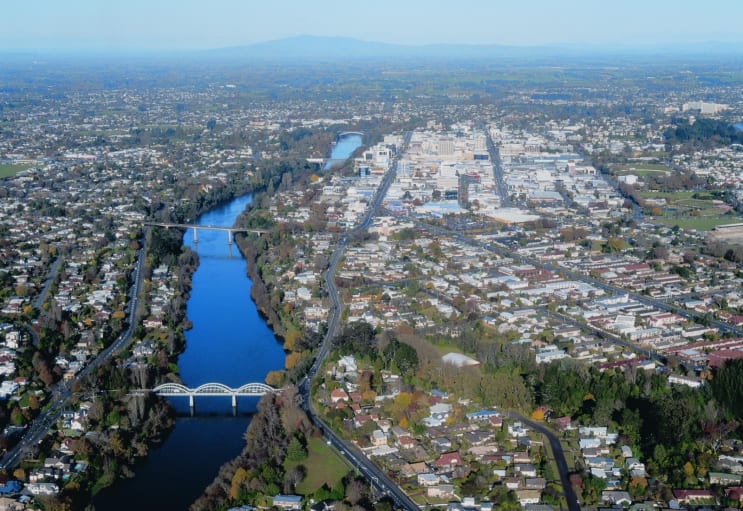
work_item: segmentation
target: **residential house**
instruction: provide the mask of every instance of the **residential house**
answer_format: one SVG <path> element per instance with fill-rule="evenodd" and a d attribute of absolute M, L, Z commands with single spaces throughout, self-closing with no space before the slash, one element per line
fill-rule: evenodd
<path fill-rule="evenodd" d="M 301 509 L 302 505 L 301 504 L 302 497 L 299 495 L 289 495 L 277 494 L 273 499 L 273 506 L 278 508 L 290 510 Z"/>
<path fill-rule="evenodd" d="M 451 470 L 457 466 L 462 465 L 463 461 L 459 452 L 453 451 L 454 452 L 445 453 L 440 456 L 437 460 L 433 462 L 434 466 L 441 471 L 447 471 Z"/>

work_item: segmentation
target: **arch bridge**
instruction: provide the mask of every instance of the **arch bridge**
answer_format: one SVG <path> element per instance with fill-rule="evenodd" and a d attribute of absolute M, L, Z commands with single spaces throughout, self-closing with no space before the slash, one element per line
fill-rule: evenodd
<path fill-rule="evenodd" d="M 343 138 L 342 137 L 351 135 L 364 136 L 364 133 L 360 132 L 352 131 L 348 131 L 350 132 L 345 132 L 341 133 L 336 137 L 341 138 Z"/>
<path fill-rule="evenodd" d="M 189 399 L 189 406 L 193 409 L 195 405 L 195 396 L 230 396 L 233 409 L 237 407 L 237 397 L 248 397 L 261 396 L 270 392 L 279 392 L 279 390 L 263 383 L 247 383 L 235 389 L 221 383 L 210 382 L 201 385 L 195 388 L 190 388 L 178 383 L 166 383 L 158 386 L 151 390 L 156 394 L 163 397 L 174 397 L 187 396 Z"/>

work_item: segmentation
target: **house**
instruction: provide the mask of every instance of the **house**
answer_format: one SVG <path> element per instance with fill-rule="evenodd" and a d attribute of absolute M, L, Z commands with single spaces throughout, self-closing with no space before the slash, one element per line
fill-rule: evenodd
<path fill-rule="evenodd" d="M 437 460 L 432 463 L 437 468 L 443 471 L 447 471 L 452 469 L 455 467 L 463 464 L 463 461 L 459 452 L 454 450 L 453 452 L 445 453 L 440 456 Z"/>
<path fill-rule="evenodd" d="M 537 474 L 537 471 L 535 466 L 531 464 L 527 463 L 528 464 L 515 464 L 514 469 L 516 473 L 526 477 L 536 478 Z"/>
<path fill-rule="evenodd" d="M 15 494 L 20 492 L 24 485 L 19 481 L 15 480 L 11 480 L 6 482 L 0 486 L 0 495 L 10 495 Z"/>
<path fill-rule="evenodd" d="M 278 508 L 291 510 L 294 509 L 301 509 L 301 503 L 302 497 L 299 495 L 288 495 L 278 494 L 273 497 L 273 506 Z"/>
<path fill-rule="evenodd" d="M 546 487 L 546 478 L 540 478 L 534 477 L 532 478 L 526 478 L 524 482 L 524 489 L 544 490 Z"/>
<path fill-rule="evenodd" d="M 738 474 L 734 474 L 718 472 L 708 472 L 709 480 L 710 484 L 715 485 L 727 486 L 736 485 L 740 485 L 742 480 L 742 476 Z"/>
<path fill-rule="evenodd" d="M 431 440 L 434 447 L 438 452 L 444 452 L 452 449 L 452 444 L 450 440 L 445 437 L 436 437 Z"/>
<path fill-rule="evenodd" d="M 710 490 L 692 489 L 674 489 L 673 492 L 674 498 L 681 504 L 693 504 L 712 503 L 716 503 L 715 493 Z"/>
<path fill-rule="evenodd" d="M 467 413 L 466 416 L 467 420 L 472 421 L 488 421 L 492 417 L 498 417 L 500 413 L 494 410 L 488 410 L 484 409 L 476 412 Z"/>
<path fill-rule="evenodd" d="M 428 487 L 438 485 L 440 481 L 440 477 L 438 475 L 431 473 L 422 473 L 417 475 L 417 481 L 418 485 L 424 487 Z"/>
<path fill-rule="evenodd" d="M 523 483 L 522 478 L 518 477 L 507 477 L 503 478 L 503 482 L 504 486 L 510 490 L 515 490 L 523 487 Z"/>
<path fill-rule="evenodd" d="M 430 427 L 434 427 L 442 425 L 449 416 L 451 412 L 451 405 L 444 403 L 437 403 L 430 407 L 429 412 L 429 417 L 424 418 L 422 421 L 424 424 Z"/>
<path fill-rule="evenodd" d="M 541 491 L 535 490 L 521 489 L 523 490 L 516 490 L 516 496 L 522 508 L 528 504 L 536 504 L 540 502 L 541 496 Z"/>
<path fill-rule="evenodd" d="M 377 429 L 372 432 L 371 438 L 371 442 L 373 446 L 378 447 L 387 445 L 387 438 L 383 431 Z"/>
<path fill-rule="evenodd" d="M 350 400 L 348 394 L 345 390 L 337 388 L 332 391 L 330 397 L 333 404 L 337 403 L 340 401 L 344 401 L 348 402 Z"/>
<path fill-rule="evenodd" d="M 566 416 L 553 419 L 551 421 L 557 429 L 561 431 L 568 430 L 572 428 L 572 420 L 570 416 Z"/>
<path fill-rule="evenodd" d="M 433 486 L 427 488 L 427 496 L 430 497 L 446 499 L 454 497 L 454 485 L 450 484 L 441 484 Z"/>
<path fill-rule="evenodd" d="M 415 463 L 409 463 L 402 466 L 400 470 L 400 475 L 405 478 L 409 477 L 426 472 L 429 470 L 425 462 L 419 462 Z"/>
<path fill-rule="evenodd" d="M 628 505 L 632 503 L 632 499 L 627 491 L 610 491 L 606 490 L 602 492 L 601 498 L 602 502 L 609 504 L 624 505 Z"/>
<path fill-rule="evenodd" d="M 729 487 L 725 489 L 726 498 L 737 501 L 740 503 L 743 502 L 743 487 L 739 486 Z"/>

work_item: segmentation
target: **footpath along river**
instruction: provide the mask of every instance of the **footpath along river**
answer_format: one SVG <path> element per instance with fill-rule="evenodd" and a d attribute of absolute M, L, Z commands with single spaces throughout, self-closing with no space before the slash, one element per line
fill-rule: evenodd
<path fill-rule="evenodd" d="M 199 265 L 193 276 L 193 285 L 187 307 L 187 316 L 194 326 L 186 334 L 186 348 L 178 362 L 183 383 L 192 388 L 208 382 L 219 382 L 234 388 L 250 382 L 262 382 L 269 371 L 284 368 L 284 352 L 250 298 L 251 281 L 246 274 L 246 262 L 235 245 L 228 245 L 226 232 L 199 230 L 197 244 L 193 244 L 193 232 L 189 229 L 184 236 L 184 243 L 199 253 Z M 137 466 L 135 478 L 119 481 L 100 492 L 93 500 L 97 511 L 113 511 L 186 510 L 214 478 L 220 466 L 237 455 L 244 445 L 243 435 L 255 410 L 257 398 L 239 398 L 237 415 L 233 416 L 230 399 L 226 397 L 197 397 L 195 414 L 190 416 L 187 398 L 173 398 L 171 402 L 178 412 L 175 428 L 161 445 L 151 449 L 147 459 Z M 196 223 L 200 225 L 232 226 L 236 218 L 251 203 L 252 195 L 245 195 L 202 215 Z M 360 136 L 352 135 L 341 138 L 332 150 L 331 160 L 341 162 L 349 157 L 362 141 Z"/>

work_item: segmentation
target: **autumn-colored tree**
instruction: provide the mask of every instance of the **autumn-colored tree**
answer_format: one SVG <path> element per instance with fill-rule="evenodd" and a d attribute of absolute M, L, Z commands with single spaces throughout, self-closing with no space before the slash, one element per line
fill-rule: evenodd
<path fill-rule="evenodd" d="M 239 496 L 239 492 L 242 485 L 247 478 L 248 472 L 242 467 L 238 467 L 235 472 L 231 480 L 230 491 L 230 499 L 237 500 Z"/>
<path fill-rule="evenodd" d="M 286 369 L 290 369 L 294 367 L 299 359 L 301 358 L 302 354 L 298 352 L 290 352 L 286 357 L 285 363 L 285 367 Z"/>
<path fill-rule="evenodd" d="M 285 375 L 285 371 L 281 370 L 270 371 L 266 376 L 265 379 L 266 384 L 276 388 L 280 387 L 283 383 Z"/>
<path fill-rule="evenodd" d="M 534 410 L 530 415 L 531 419 L 536 421 L 540 421 L 544 420 L 545 413 L 543 408 L 539 407 Z"/>
<path fill-rule="evenodd" d="M 297 329 L 293 327 L 289 327 L 284 335 L 284 350 L 289 351 L 294 351 L 297 341 L 301 339 L 301 332 Z"/>

